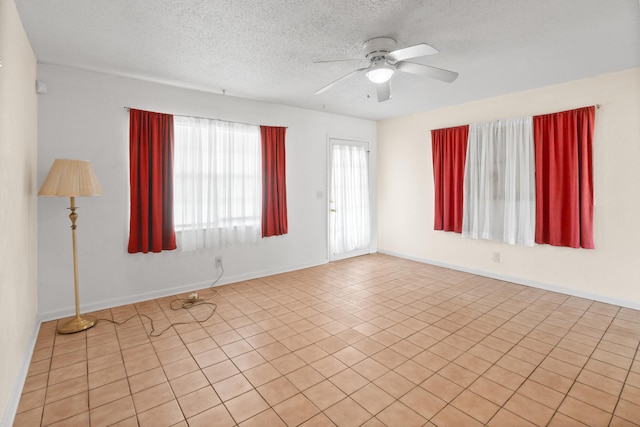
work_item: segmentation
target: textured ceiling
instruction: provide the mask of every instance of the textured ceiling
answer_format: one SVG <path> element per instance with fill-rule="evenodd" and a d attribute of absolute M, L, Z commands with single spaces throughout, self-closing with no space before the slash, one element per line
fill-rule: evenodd
<path fill-rule="evenodd" d="M 39 63 L 62 65 L 138 78 L 228 95 L 377 120 L 640 66 L 640 5 L 638 0 L 443 0 L 404 1 L 382 0 L 262 0 L 14 0 Z M 415 61 L 460 72 L 460 76 L 453 84 L 397 72 L 391 80 L 392 100 L 377 103 L 374 86 L 361 73 L 320 95 L 313 95 L 316 90 L 347 73 L 366 64 L 361 62 L 314 63 L 321 60 L 362 58 L 362 42 L 378 36 L 394 37 L 401 48 L 426 41 L 441 52 Z"/>

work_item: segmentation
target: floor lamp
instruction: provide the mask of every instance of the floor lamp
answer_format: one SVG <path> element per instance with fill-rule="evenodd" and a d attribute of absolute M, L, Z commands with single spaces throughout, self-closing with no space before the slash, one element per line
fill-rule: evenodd
<path fill-rule="evenodd" d="M 80 316 L 79 300 L 78 269 L 76 239 L 76 222 L 78 215 L 76 214 L 75 197 L 97 196 L 102 194 L 102 190 L 90 162 L 81 160 L 56 159 L 53 164 L 38 194 L 42 196 L 70 197 L 70 215 L 72 235 L 73 251 L 74 282 L 75 300 L 75 317 L 69 321 L 59 324 L 57 329 L 58 333 L 67 334 L 83 331 L 94 326 L 97 318 L 90 316 Z"/>

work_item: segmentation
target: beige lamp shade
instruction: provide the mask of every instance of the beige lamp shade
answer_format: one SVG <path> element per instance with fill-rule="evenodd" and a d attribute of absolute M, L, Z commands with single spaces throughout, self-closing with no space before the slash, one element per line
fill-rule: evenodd
<path fill-rule="evenodd" d="M 45 196 L 72 197 L 95 196 L 102 195 L 102 190 L 90 161 L 82 160 L 56 159 L 53 164 L 39 191 L 38 195 Z"/>

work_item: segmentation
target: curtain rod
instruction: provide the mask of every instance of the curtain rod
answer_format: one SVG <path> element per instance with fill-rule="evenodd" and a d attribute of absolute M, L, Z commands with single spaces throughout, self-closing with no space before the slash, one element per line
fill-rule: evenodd
<path fill-rule="evenodd" d="M 189 116 L 176 114 L 172 114 L 175 116 L 180 117 L 186 117 L 199 119 L 210 120 L 224 121 L 225 122 L 245 125 L 256 126 L 262 126 L 257 124 L 237 121 L 227 120 L 207 117 L 193 116 Z M 134 107 L 125 107 L 127 106 L 123 107 L 126 111 L 128 111 Z M 279 127 L 283 127 L 287 129 L 289 128 L 286 126 L 276 126 Z M 147 110 L 140 110 L 143 111 L 149 111 Z M 163 114 L 167 114 L 165 113 L 160 113 Z"/>
<path fill-rule="evenodd" d="M 571 110 L 565 110 L 552 113 L 539 114 L 535 114 L 529 115 L 532 117 L 537 116 L 541 116 L 551 114 L 555 114 L 567 111 L 571 111 L 575 109 L 573 109 L 569 109 Z M 466 126 L 470 124 L 471 123 L 466 124 L 450 126 L 449 126 L 445 128 L 431 129 L 433 130 L 437 130 L 454 128 L 462 126 Z M 593 107 L 597 108 L 595 109 L 599 109 L 601 108 L 601 104 L 594 104 Z M 577 107 L 579 108 L 574 108 L 577 109 L 584 108 L 588 108 L 586 107 Z M 526 116 L 520 116 L 523 117 L 528 117 Z M 474 123 L 478 123 L 480 122 L 476 122 Z"/>

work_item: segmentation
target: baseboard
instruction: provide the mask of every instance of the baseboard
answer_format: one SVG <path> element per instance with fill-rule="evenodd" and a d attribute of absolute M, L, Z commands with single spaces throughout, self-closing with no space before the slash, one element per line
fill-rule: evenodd
<path fill-rule="evenodd" d="M 211 280 L 188 284 L 146 293 L 133 295 L 90 303 L 83 303 L 82 308 L 82 313 L 87 313 L 120 306 L 174 295 L 187 293 L 209 287 L 215 279 Z M 215 286 L 217 286 L 264 277 L 317 266 L 328 263 L 328 260 L 324 259 L 308 263 L 289 266 L 277 269 L 269 269 L 231 276 L 222 276 Z M 75 314 L 74 307 L 69 307 L 64 309 L 39 313 L 39 320 L 43 322 L 67 317 Z"/>
<path fill-rule="evenodd" d="M 486 271 L 473 269 L 462 266 L 445 263 L 439 261 L 428 259 L 415 257 L 390 251 L 378 250 L 379 253 L 422 263 L 428 264 L 477 275 L 537 288 L 564 294 L 581 298 L 589 299 L 600 302 L 637 310 L 640 310 L 640 305 L 629 301 L 612 298 L 605 295 L 585 292 L 571 288 L 531 280 L 517 277 L 502 275 Z"/>
<path fill-rule="evenodd" d="M 604 295 L 585 292 L 552 284 L 511 276 L 502 275 L 482 270 L 473 269 L 458 265 L 446 263 L 435 260 L 411 256 L 391 251 L 379 250 L 377 252 L 383 254 L 414 261 L 438 266 L 464 272 L 555 292 L 633 309 L 640 310 L 640 305 L 624 300 L 615 299 Z M 94 303 L 84 304 L 82 308 L 82 312 L 91 312 L 178 294 L 186 293 L 205 288 L 211 286 L 212 280 L 188 284 L 147 293 L 106 300 Z M 222 277 L 217 286 L 308 268 L 314 267 L 328 263 L 327 258 L 313 262 L 276 269 L 269 269 L 226 277 Z M 73 315 L 75 310 L 71 307 L 64 309 L 40 313 L 37 319 L 41 322 L 57 319 Z"/>
<path fill-rule="evenodd" d="M 28 373 L 32 357 L 39 332 L 41 322 L 36 320 L 35 325 L 30 338 L 24 350 L 23 361 L 16 375 L 11 392 L 0 421 L 0 426 L 12 426 L 15 418 L 24 386 Z"/>

